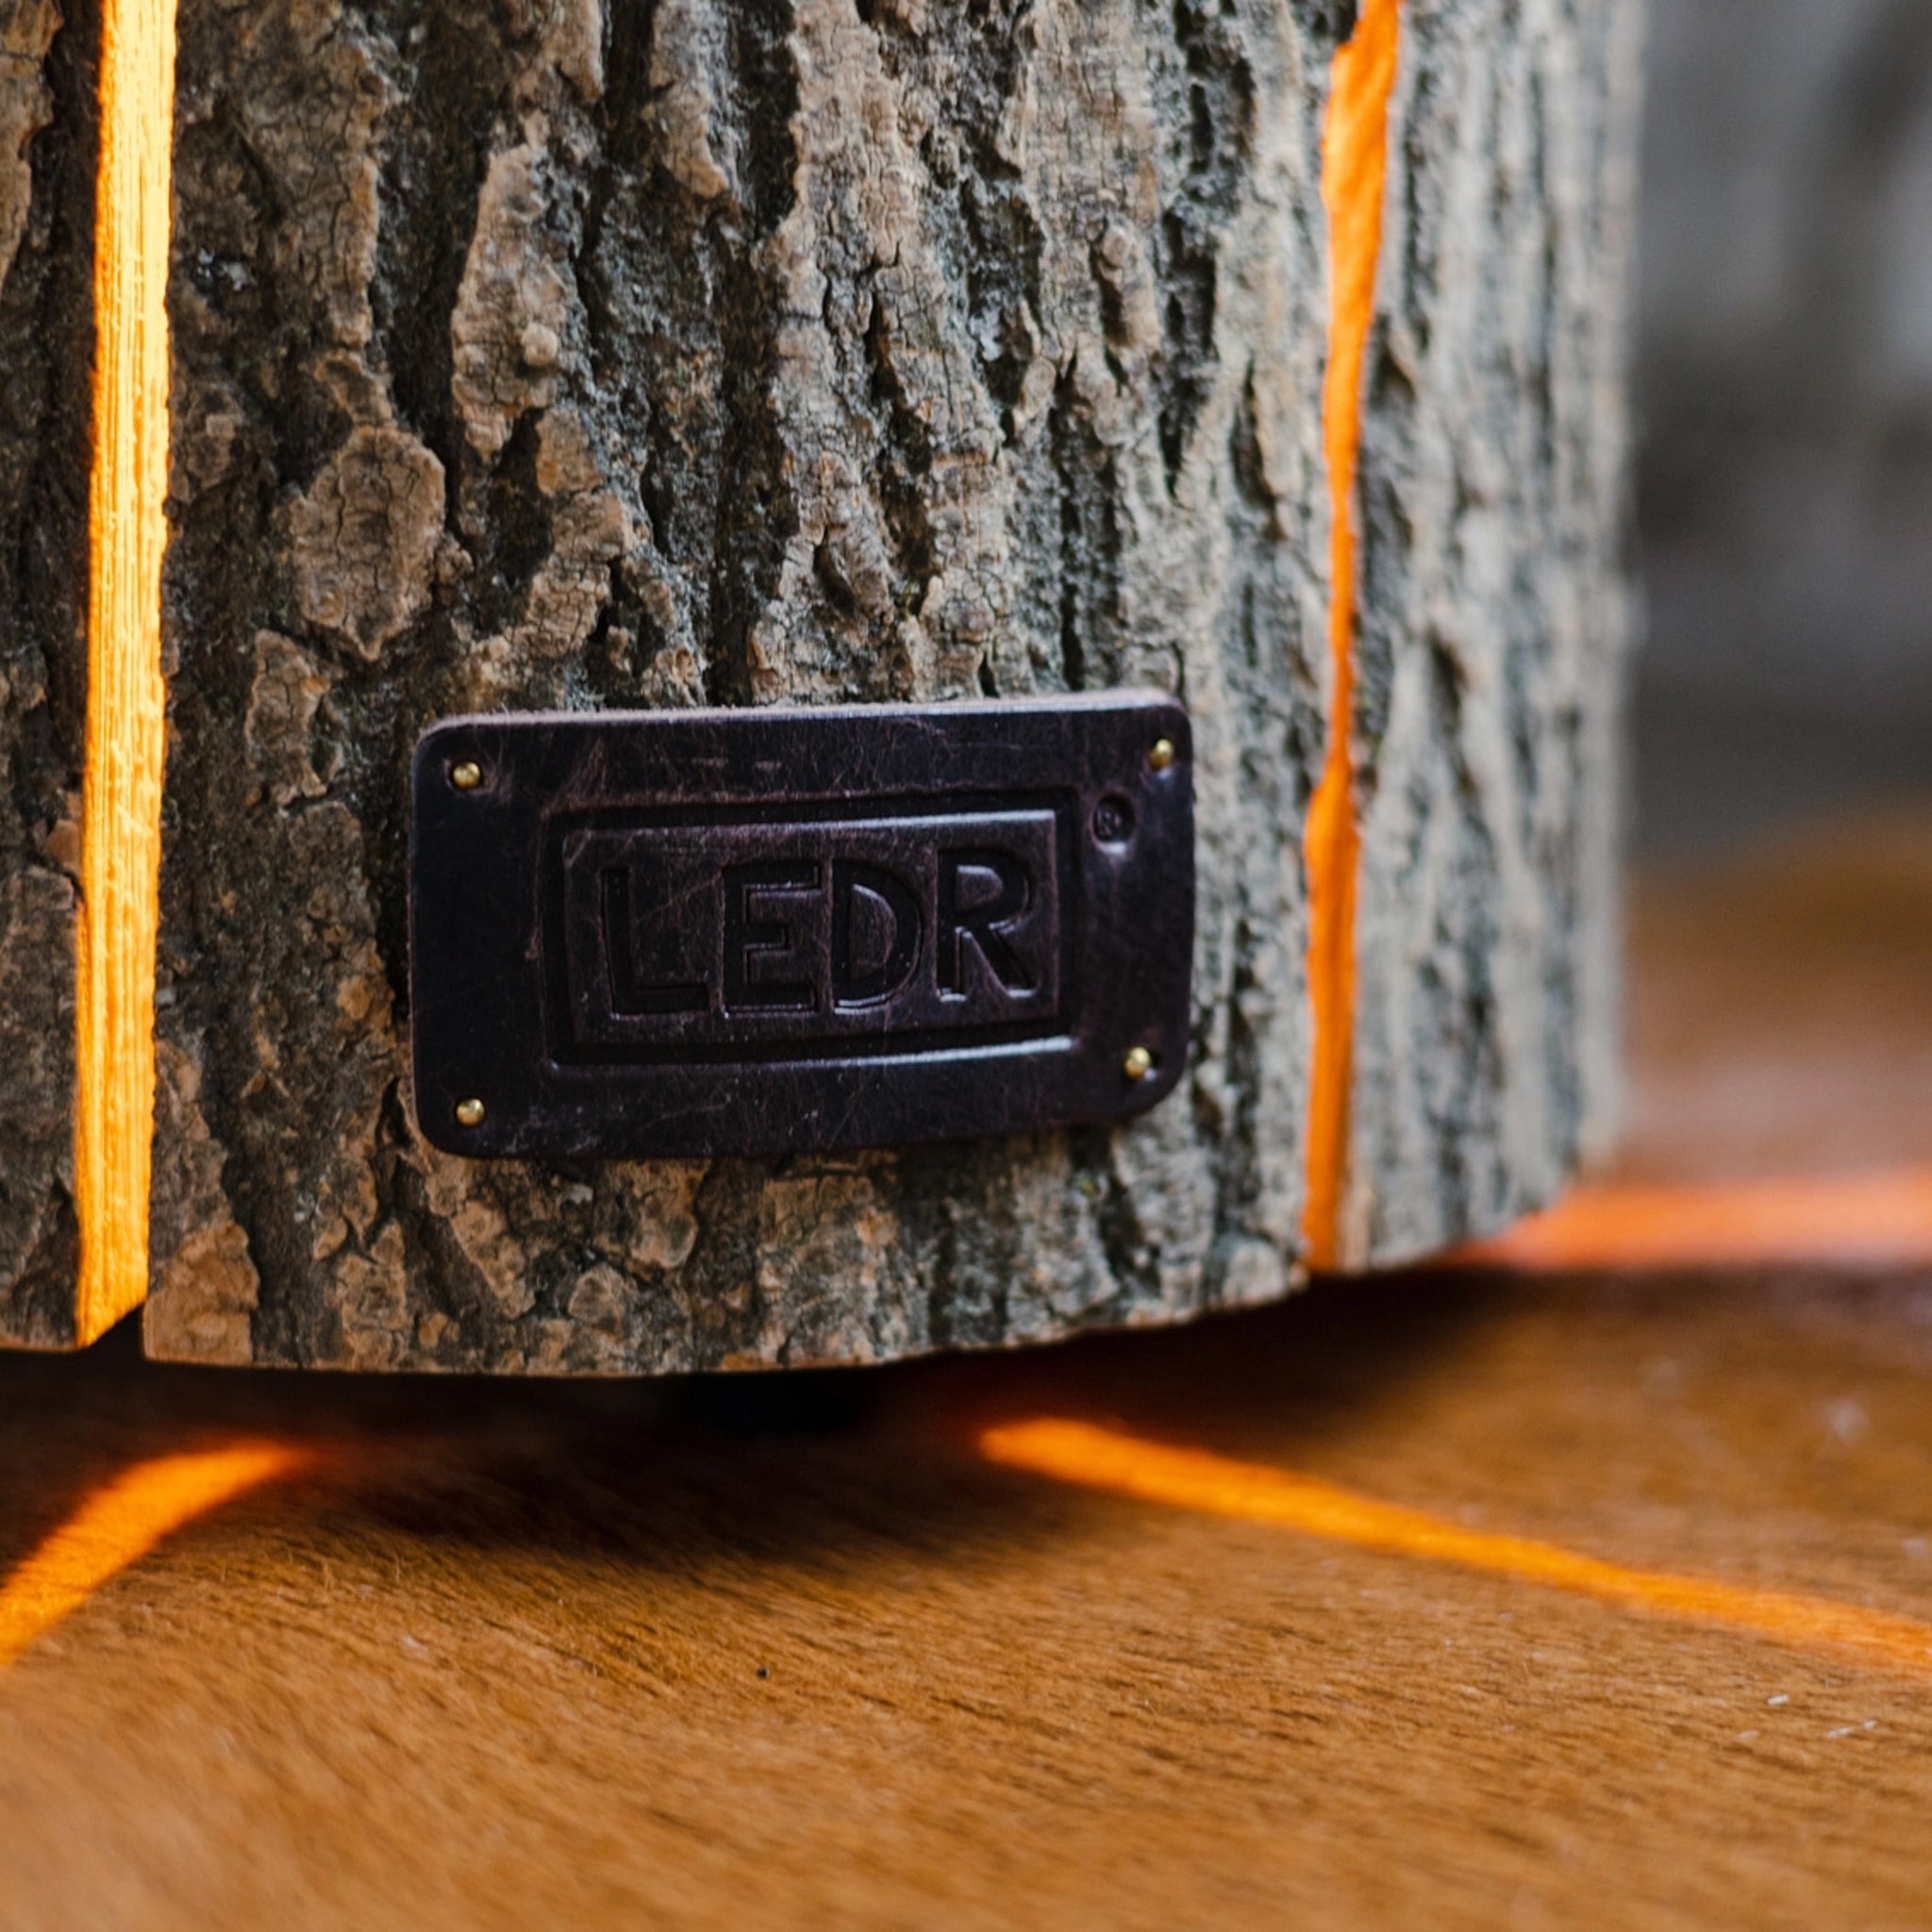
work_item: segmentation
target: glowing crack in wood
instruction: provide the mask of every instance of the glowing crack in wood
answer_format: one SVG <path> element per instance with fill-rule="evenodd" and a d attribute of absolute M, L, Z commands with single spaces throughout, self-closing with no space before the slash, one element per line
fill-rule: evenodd
<path fill-rule="evenodd" d="M 148 1271 L 148 1208 L 155 1085 L 154 1010 L 165 695 L 160 666 L 160 591 L 168 460 L 169 348 L 166 311 L 175 25 L 174 0 L 106 0 L 102 34 L 94 292 L 96 329 L 90 523 L 91 562 L 76 1026 L 75 1196 L 80 1255 L 75 1314 L 78 1341 L 91 1342 L 146 1297 Z"/>
<path fill-rule="evenodd" d="M 1351 752 L 1357 545 L 1356 502 L 1364 360 L 1374 312 L 1387 174 L 1388 117 L 1398 53 L 1399 0 L 1366 0 L 1353 36 L 1336 54 L 1323 141 L 1323 198 L 1329 219 L 1331 308 L 1322 418 L 1331 506 L 1330 696 L 1325 760 L 1304 831 L 1308 887 L 1308 977 L 1315 1026 L 1307 1138 L 1304 1240 L 1307 1257 L 1317 1268 L 1350 1261 L 1341 1226 L 1346 1178 L 1356 979 L 1355 935 L 1359 847 Z"/>

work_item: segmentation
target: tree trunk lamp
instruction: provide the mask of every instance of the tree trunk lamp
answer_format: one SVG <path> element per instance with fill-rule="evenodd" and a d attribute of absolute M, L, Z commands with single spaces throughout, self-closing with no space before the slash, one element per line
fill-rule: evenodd
<path fill-rule="evenodd" d="M 1613 1091 L 1620 675 L 1626 639 L 1624 358 L 1637 30 L 1634 0 L 0 0 L 0 1339 L 72 1346 L 141 1300 L 149 1353 L 195 1361 L 582 1374 L 857 1361 L 1181 1318 L 1483 1234 L 1543 1202 L 1607 1129 Z"/>

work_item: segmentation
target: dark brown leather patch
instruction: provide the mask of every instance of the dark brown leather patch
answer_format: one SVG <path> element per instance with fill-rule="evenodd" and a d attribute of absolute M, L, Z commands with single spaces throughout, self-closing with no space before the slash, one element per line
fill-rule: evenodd
<path fill-rule="evenodd" d="M 1193 907 L 1191 774 L 1187 716 L 1169 699 L 1132 693 L 970 705 L 466 718 L 439 724 L 421 740 L 412 773 L 411 994 L 416 1115 L 432 1143 L 467 1156 L 564 1158 L 708 1156 L 880 1144 L 1112 1120 L 1152 1106 L 1179 1077 L 1187 1049 Z"/>

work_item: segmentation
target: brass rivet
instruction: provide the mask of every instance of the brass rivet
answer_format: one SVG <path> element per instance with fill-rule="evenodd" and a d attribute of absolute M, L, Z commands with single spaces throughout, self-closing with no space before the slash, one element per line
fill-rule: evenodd
<path fill-rule="evenodd" d="M 482 783 L 483 774 L 481 766 L 474 760 L 464 760 L 455 764 L 450 773 L 450 781 L 455 789 L 463 791 L 474 790 Z"/>
<path fill-rule="evenodd" d="M 1178 755 L 1174 741 L 1164 737 L 1158 740 L 1150 749 L 1148 760 L 1151 768 L 1158 773 L 1168 771 L 1175 762 Z"/>
<path fill-rule="evenodd" d="M 482 1100 L 475 1097 L 468 1097 L 458 1101 L 454 1110 L 456 1119 L 458 1124 L 466 1128 L 474 1128 L 481 1124 L 485 1117 L 486 1109 Z"/>
<path fill-rule="evenodd" d="M 1124 1058 L 1124 1072 L 1128 1079 L 1137 1082 L 1146 1078 L 1154 1071 L 1156 1064 L 1155 1057 L 1149 1049 L 1141 1045 L 1136 1045 L 1128 1050 Z"/>

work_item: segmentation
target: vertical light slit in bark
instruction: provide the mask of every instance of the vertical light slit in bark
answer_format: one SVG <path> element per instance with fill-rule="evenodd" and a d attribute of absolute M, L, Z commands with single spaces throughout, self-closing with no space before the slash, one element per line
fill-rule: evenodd
<path fill-rule="evenodd" d="M 1323 140 L 1323 194 L 1330 229 L 1331 314 L 1323 408 L 1332 520 L 1330 638 L 1332 691 L 1324 767 L 1308 811 L 1305 841 L 1309 896 L 1308 975 L 1314 1020 L 1304 1224 L 1306 1257 L 1318 1268 L 1336 1264 L 1346 1167 L 1356 981 L 1355 931 L 1359 835 L 1355 816 L 1352 738 L 1357 557 L 1355 504 L 1365 352 L 1373 316 L 1386 179 L 1388 108 L 1396 71 L 1399 0 L 1365 0 L 1355 33 L 1336 55 Z"/>
<path fill-rule="evenodd" d="M 169 367 L 165 295 L 169 248 L 171 141 L 175 39 L 175 0 L 107 0 L 102 25 L 101 123 L 94 275 L 96 331 L 90 525 L 91 562 L 76 1051 L 75 1203 L 81 1246 L 75 1324 L 81 1343 L 92 1341 L 144 1299 L 155 1070 L 153 1024 L 164 724 L 159 625 L 168 445 Z"/>

